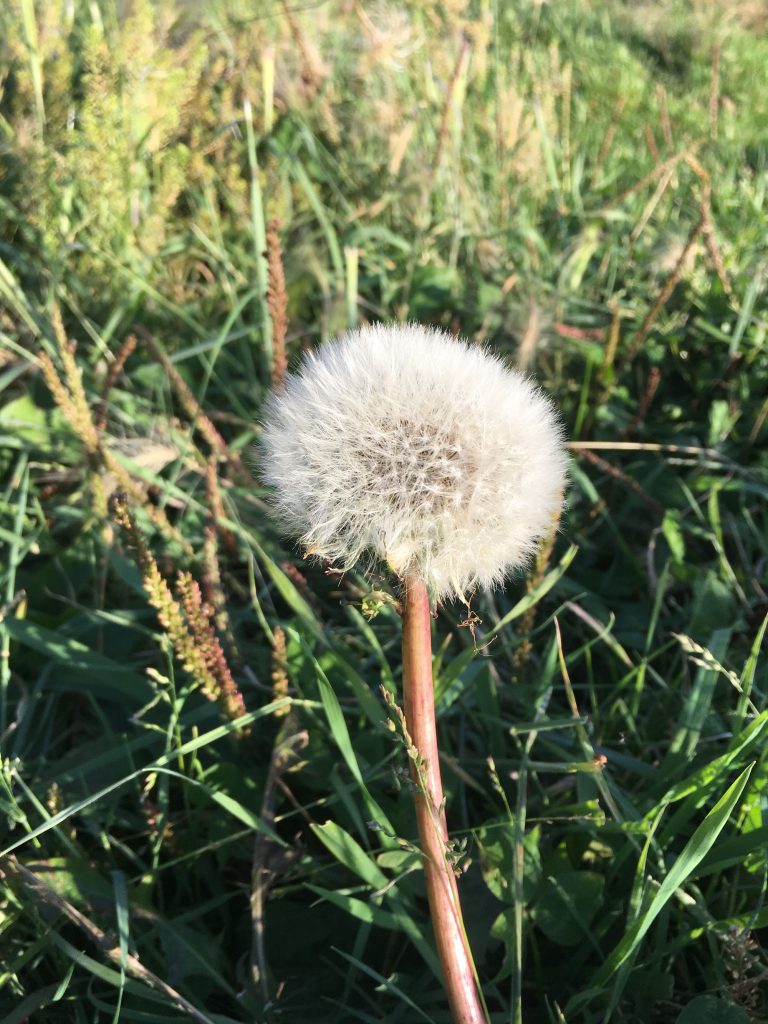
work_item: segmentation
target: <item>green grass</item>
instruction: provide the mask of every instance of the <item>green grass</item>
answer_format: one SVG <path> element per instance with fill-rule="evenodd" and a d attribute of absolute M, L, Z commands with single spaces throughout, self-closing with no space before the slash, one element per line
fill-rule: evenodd
<path fill-rule="evenodd" d="M 269 520 L 252 453 L 273 356 L 263 254 L 268 220 L 279 217 L 287 287 L 289 363 L 351 323 L 382 318 L 441 323 L 524 364 L 557 399 L 573 445 L 567 511 L 551 551 L 501 593 L 474 595 L 477 652 L 461 605 L 441 607 L 435 622 L 435 675 L 449 819 L 461 863 L 467 926 L 493 1022 L 758 1022 L 768 1015 L 767 667 L 762 647 L 768 610 L 766 248 L 766 20 L 758 5 L 577 3 L 272 4 L 249 0 L 120 4 L 14 1 L 0 11 L 0 605 L 0 734 L 2 741 L 0 900 L 0 1021 L 12 1022 L 447 1022 L 420 874 L 404 752 L 388 728 L 380 686 L 398 695 L 400 627 L 389 578 L 335 574 L 302 559 Z M 130 545 L 107 502 L 121 488 L 169 586 L 183 569 L 202 582 L 247 715 L 237 718 L 213 698 L 222 677 L 184 659 L 184 627 L 167 627 L 177 596 L 148 595 Z M 100 406 L 115 358 L 130 333 L 139 342 Z M 185 401 L 156 352 L 165 353 L 195 397 Z"/>

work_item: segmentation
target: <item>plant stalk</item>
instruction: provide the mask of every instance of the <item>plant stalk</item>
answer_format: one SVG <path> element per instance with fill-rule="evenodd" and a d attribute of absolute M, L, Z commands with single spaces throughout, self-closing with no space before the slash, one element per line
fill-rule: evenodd
<path fill-rule="evenodd" d="M 446 991 L 455 1024 L 486 1024 L 487 1018 L 464 928 L 455 873 L 447 857 L 448 838 L 436 730 L 432 668 L 431 623 L 429 600 L 425 584 L 420 580 L 410 579 L 406 581 L 403 607 L 403 672 L 404 706 L 407 729 L 416 753 L 411 759 L 411 775 L 415 784 L 414 801 L 429 903 L 438 953 L 443 971 Z"/>

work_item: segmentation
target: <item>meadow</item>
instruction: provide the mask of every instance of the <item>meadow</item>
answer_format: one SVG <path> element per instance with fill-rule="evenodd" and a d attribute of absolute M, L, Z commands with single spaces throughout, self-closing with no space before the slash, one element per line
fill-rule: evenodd
<path fill-rule="evenodd" d="M 472 949 L 493 1024 L 755 1024 L 768 1018 L 768 677 L 764 641 L 768 612 L 768 352 L 765 292 L 768 269 L 768 12 L 759 2 L 524 0 L 209 0 L 8 0 L 0 19 L 0 1024 L 170 1023 L 227 1024 L 445 1024 L 449 1020 L 426 909 L 405 749 L 386 724 L 401 672 L 397 581 L 384 571 L 344 572 L 305 557 L 272 519 L 258 464 L 259 414 L 268 391 L 304 354 L 349 327 L 382 320 L 435 324 L 492 349 L 535 378 L 559 406 L 571 448 L 565 513 L 533 564 L 498 590 L 440 606 L 433 623 L 435 689 L 451 835 Z"/>

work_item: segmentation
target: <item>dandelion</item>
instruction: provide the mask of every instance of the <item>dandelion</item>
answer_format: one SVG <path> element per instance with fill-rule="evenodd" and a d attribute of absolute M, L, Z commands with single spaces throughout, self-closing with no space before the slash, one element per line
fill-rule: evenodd
<path fill-rule="evenodd" d="M 430 602 L 465 593 L 472 587 L 500 584 L 510 570 L 524 563 L 553 524 L 561 507 L 565 470 L 562 433 L 550 402 L 531 382 L 484 349 L 469 345 L 434 329 L 407 325 L 368 327 L 351 332 L 309 356 L 298 373 L 289 376 L 267 404 L 262 437 L 263 475 L 274 491 L 274 510 L 289 532 L 299 536 L 307 552 L 349 569 L 365 557 L 383 559 L 402 581 L 404 713 L 391 704 L 408 754 L 428 900 L 449 1003 L 455 1024 L 481 1024 L 489 1019 L 464 929 L 440 773 L 433 691 Z"/>
<path fill-rule="evenodd" d="M 368 327 L 348 334 L 313 353 L 268 404 L 263 429 L 264 478 L 274 489 L 274 512 L 308 552 L 349 569 L 370 552 L 387 562 L 399 577 L 422 579 L 436 601 L 481 586 L 498 585 L 512 568 L 523 564 L 549 529 L 562 501 L 565 461 L 560 429 L 549 400 L 529 381 L 482 348 L 470 346 L 434 329 L 410 325 Z"/>

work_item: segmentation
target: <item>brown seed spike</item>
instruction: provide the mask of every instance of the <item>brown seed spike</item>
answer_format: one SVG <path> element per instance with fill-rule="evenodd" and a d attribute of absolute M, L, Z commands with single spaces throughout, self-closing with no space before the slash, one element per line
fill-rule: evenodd
<path fill-rule="evenodd" d="M 268 287 L 267 300 L 272 326 L 273 360 L 272 385 L 275 390 L 282 389 L 287 369 L 286 341 L 287 327 L 287 295 L 279 232 L 280 222 L 274 219 L 269 222 L 267 236 Z"/>

